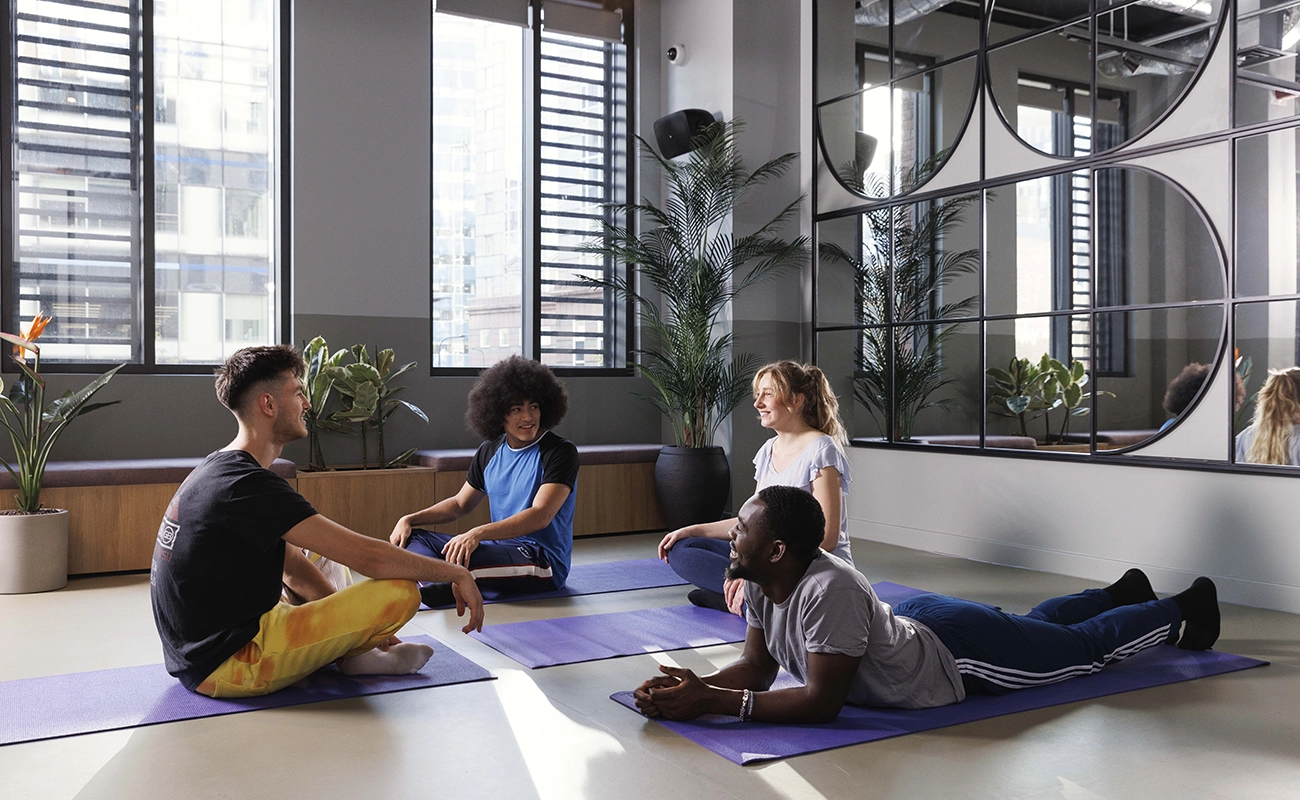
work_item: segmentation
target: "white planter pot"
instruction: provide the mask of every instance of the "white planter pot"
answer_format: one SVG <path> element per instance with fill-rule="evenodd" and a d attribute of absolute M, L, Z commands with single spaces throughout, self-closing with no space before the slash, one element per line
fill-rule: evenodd
<path fill-rule="evenodd" d="M 0 514 L 0 594 L 15 594 L 47 591 L 61 588 L 67 585 L 68 546 L 68 510 L 59 510 L 54 513 L 40 514 Z"/>

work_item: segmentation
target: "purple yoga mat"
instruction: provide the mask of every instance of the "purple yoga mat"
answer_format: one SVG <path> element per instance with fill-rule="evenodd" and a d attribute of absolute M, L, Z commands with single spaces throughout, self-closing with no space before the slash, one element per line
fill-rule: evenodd
<path fill-rule="evenodd" d="M 819 725 L 785 725 L 753 722 L 741 723 L 732 717 L 709 716 L 686 722 L 656 721 L 692 741 L 739 765 L 812 753 L 1026 711 L 1263 666 L 1269 662 L 1215 651 L 1187 651 L 1161 644 L 1092 675 L 997 696 L 973 696 L 955 705 L 919 710 L 879 709 L 845 706 L 835 722 Z M 635 704 L 630 690 L 611 695 L 611 699 L 635 711 Z M 783 671 L 775 688 L 798 685 Z"/>
<path fill-rule="evenodd" d="M 485 603 L 514 602 L 654 588 L 687 584 L 667 564 L 657 559 L 638 559 L 589 564 L 573 565 L 564 589 L 546 592 L 521 594 L 505 594 L 488 590 L 482 591 Z M 451 605 L 439 605 L 438 609 L 451 608 Z M 431 607 L 422 605 L 420 610 L 426 610 Z"/>
<path fill-rule="evenodd" d="M 487 626 L 481 633 L 471 633 L 474 637 L 525 666 L 535 668 L 686 648 L 701 647 L 743 641 L 747 624 L 740 617 L 719 611 L 686 605 Z"/>
<path fill-rule="evenodd" d="M 0 682 L 0 745 L 274 708 L 452 684 L 495 679 L 488 671 L 428 636 L 410 636 L 403 640 L 434 645 L 435 655 L 417 674 L 398 676 L 347 676 L 330 666 L 295 684 L 268 696 L 236 700 L 217 700 L 185 690 L 160 664 L 85 672 Z"/>
<path fill-rule="evenodd" d="M 687 606 L 667 607 L 486 626 L 482 632 L 470 634 L 526 667 L 537 668 L 624 656 L 739 642 L 745 639 L 747 625 L 741 617 L 714 610 Z M 881 600 L 895 605 L 924 591 L 888 582 L 873 584 Z"/>

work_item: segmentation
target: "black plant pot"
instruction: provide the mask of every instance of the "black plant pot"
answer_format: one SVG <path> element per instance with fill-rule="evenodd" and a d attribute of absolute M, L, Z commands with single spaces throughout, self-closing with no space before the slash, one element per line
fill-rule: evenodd
<path fill-rule="evenodd" d="M 719 520 L 725 507 L 730 488 L 730 471 L 726 455 L 721 447 L 715 446 L 701 448 L 664 446 L 655 464 L 655 487 L 661 513 L 668 531 L 688 525 Z"/>

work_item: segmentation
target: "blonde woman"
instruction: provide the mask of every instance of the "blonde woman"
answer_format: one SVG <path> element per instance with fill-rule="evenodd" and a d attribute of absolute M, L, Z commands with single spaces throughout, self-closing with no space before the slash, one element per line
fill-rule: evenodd
<path fill-rule="evenodd" d="M 838 401 L 824 374 L 818 367 L 787 360 L 766 365 L 757 372 L 753 381 L 754 403 L 761 425 L 777 434 L 763 444 L 754 459 L 756 491 L 775 485 L 796 486 L 812 493 L 823 509 L 826 525 L 820 547 L 852 564 L 845 510 L 851 477 L 843 449 L 848 440 L 839 416 Z M 683 527 L 664 536 L 657 552 L 679 575 L 699 587 L 687 596 L 694 604 L 740 614 L 744 582 L 725 578 L 730 552 L 729 532 L 737 520 L 733 518 Z"/>
<path fill-rule="evenodd" d="M 1236 461 L 1261 464 L 1300 465 L 1300 366 L 1280 371 L 1271 370 L 1268 378 L 1257 396 L 1254 418 L 1251 424 L 1236 437 Z"/>

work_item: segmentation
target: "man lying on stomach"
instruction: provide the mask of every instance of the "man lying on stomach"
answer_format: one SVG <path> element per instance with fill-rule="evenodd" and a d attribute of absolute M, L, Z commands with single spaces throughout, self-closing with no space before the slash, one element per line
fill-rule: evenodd
<path fill-rule="evenodd" d="M 937 594 L 920 595 L 892 608 L 878 599 L 868 580 L 849 565 L 819 548 L 825 526 L 820 504 L 807 492 L 793 487 L 770 486 L 743 505 L 731 534 L 732 548 L 727 577 L 746 579 L 747 634 L 741 659 L 713 674 L 699 677 L 689 670 L 668 666 L 634 691 L 635 703 L 646 716 L 681 720 L 711 713 L 769 722 L 814 723 L 834 721 L 845 703 L 879 707 L 924 708 L 960 702 L 969 694 L 997 694 L 1083 675 L 1177 636 L 1179 625 L 1186 622 L 1179 645 L 1185 649 L 1209 649 L 1220 632 L 1215 584 L 1203 577 L 1175 597 L 1158 600 L 1144 574 L 1132 569 L 1112 585 L 1046 601 L 1024 616 L 1008 614 L 984 605 Z M 781 667 L 804 686 L 769 690 Z"/>

